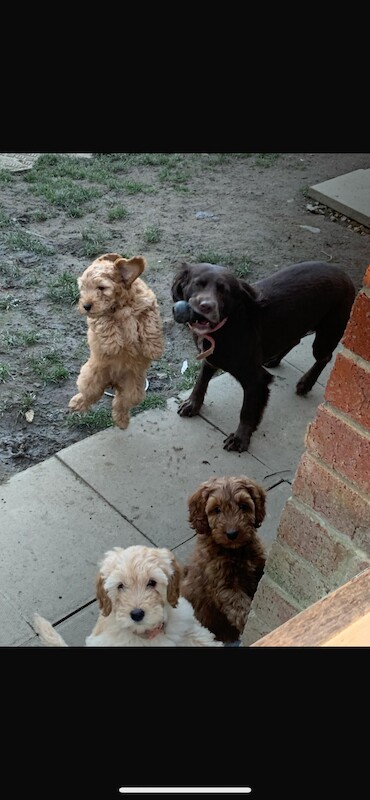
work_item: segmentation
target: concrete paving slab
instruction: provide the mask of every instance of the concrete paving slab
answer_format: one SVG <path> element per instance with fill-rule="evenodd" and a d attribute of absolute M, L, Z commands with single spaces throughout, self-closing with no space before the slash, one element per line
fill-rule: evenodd
<path fill-rule="evenodd" d="M 265 485 L 267 481 L 274 485 L 279 478 L 291 481 L 304 449 L 304 437 L 307 426 L 314 418 L 318 405 L 324 400 L 324 387 L 317 383 L 306 397 L 300 397 L 295 394 L 295 386 L 301 374 L 295 367 L 285 362 L 283 366 L 271 371 L 276 375 L 265 412 L 258 428 L 252 436 L 248 453 L 265 465 L 264 476 Z M 239 383 L 229 374 L 225 373 L 211 380 L 200 415 L 221 430 L 226 436 L 237 429 L 243 397 L 243 391 Z M 225 472 L 232 474 L 227 464 L 224 456 Z M 186 397 L 190 393 L 184 392 L 180 397 Z M 233 454 L 225 452 L 226 458 Z M 187 422 L 193 422 L 195 418 L 191 418 Z M 254 472 L 249 472 L 252 478 Z M 247 455 L 242 453 L 243 458 Z"/>
<path fill-rule="evenodd" d="M 313 365 L 314 361 L 312 350 L 312 345 L 316 334 L 311 334 L 303 338 L 300 343 L 290 351 L 282 361 L 278 368 L 268 370 L 275 375 L 282 375 L 285 363 L 292 365 L 303 374 Z M 319 377 L 317 383 L 325 388 L 335 361 L 336 356 L 343 348 L 340 343 L 334 352 L 331 360 Z"/>
<path fill-rule="evenodd" d="M 177 403 L 171 399 L 166 410 L 159 409 L 143 412 L 131 420 L 129 428 L 125 431 L 113 428 L 96 434 L 59 452 L 56 456 L 78 474 L 130 522 L 134 525 L 156 545 L 174 548 L 189 538 L 189 529 L 187 521 L 187 496 L 202 482 L 215 475 L 247 473 L 263 484 L 266 468 L 250 454 L 227 453 L 223 448 L 223 435 L 199 417 L 189 419 L 181 418 L 177 413 Z"/>
<path fill-rule="evenodd" d="M 291 495 L 291 483 L 284 481 L 276 486 L 268 490 L 266 500 L 266 516 L 261 526 L 258 531 L 258 533 L 266 549 L 268 555 L 272 544 L 276 537 L 280 517 L 287 500 Z"/>
<path fill-rule="evenodd" d="M 0 646 L 17 646 L 21 644 L 29 638 L 32 632 L 31 628 L 20 614 L 4 596 L 0 594 Z"/>
<path fill-rule="evenodd" d="M 315 185 L 308 189 L 308 195 L 318 201 L 367 227 L 370 227 L 370 169 L 359 169 Z"/>
<path fill-rule="evenodd" d="M 13 477 L 8 483 L 0 485 L 1 530 L 0 535 L 0 584 L 3 593 L 26 620 L 32 623 L 33 613 L 37 611 L 53 623 L 95 598 L 95 580 L 98 563 L 106 550 L 115 545 L 148 544 L 146 539 L 101 497 L 92 491 L 57 458 L 53 457 Z"/>

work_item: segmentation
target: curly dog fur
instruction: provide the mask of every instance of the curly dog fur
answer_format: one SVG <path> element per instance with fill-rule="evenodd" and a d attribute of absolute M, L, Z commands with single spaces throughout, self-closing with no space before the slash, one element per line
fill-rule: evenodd
<path fill-rule="evenodd" d="M 126 548 L 116 547 L 106 553 L 100 566 L 96 585 L 100 614 L 91 634 L 86 638 L 86 646 L 93 647 L 144 646 L 221 646 L 212 633 L 204 628 L 195 617 L 192 605 L 179 594 L 181 567 L 169 549 L 135 545 Z M 47 646 L 67 646 L 64 640 L 48 621 L 38 615 L 34 616 L 34 626 L 43 644 Z"/>
<path fill-rule="evenodd" d="M 80 295 L 78 306 L 80 313 L 87 315 L 88 331 L 87 335 L 90 352 L 89 360 L 82 366 L 77 381 L 78 394 L 70 399 L 69 408 L 73 411 L 83 412 L 99 400 L 108 385 L 115 389 L 112 405 L 112 417 L 117 426 L 123 429 L 128 427 L 131 408 L 142 402 L 145 396 L 145 382 L 147 370 L 152 360 L 160 358 L 163 352 L 163 338 L 162 325 L 157 300 L 154 293 L 139 276 L 145 268 L 147 262 L 140 255 L 127 260 L 114 252 L 99 257 L 88 267 L 78 279 Z"/>
<path fill-rule="evenodd" d="M 196 532 L 195 547 L 189 562 L 184 568 L 180 592 L 192 604 L 197 618 L 203 625 L 215 634 L 217 640 L 227 643 L 236 641 L 242 634 L 256 588 L 263 573 L 265 562 L 265 549 L 255 531 L 264 520 L 266 494 L 263 488 L 248 477 L 243 475 L 238 477 L 216 477 L 202 483 L 188 499 L 189 523 Z"/>

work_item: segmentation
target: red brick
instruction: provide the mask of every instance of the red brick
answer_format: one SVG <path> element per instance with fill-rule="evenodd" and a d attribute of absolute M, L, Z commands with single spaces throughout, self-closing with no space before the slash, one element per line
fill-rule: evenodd
<path fill-rule="evenodd" d="M 341 533 L 353 540 L 361 541 L 360 547 L 370 556 L 370 500 L 357 493 L 355 489 L 344 482 L 340 477 L 323 466 L 307 453 L 304 453 L 299 463 L 292 486 L 292 494 L 329 521 L 329 523 Z"/>
<path fill-rule="evenodd" d="M 338 354 L 335 363 L 334 367 L 330 375 L 325 392 L 325 399 L 341 411 L 348 414 L 359 424 L 370 430 L 370 371 L 365 370 L 358 364 L 351 359 L 342 354 Z M 369 338 L 370 336 L 370 320 L 369 322 Z"/>
<path fill-rule="evenodd" d="M 351 315 L 342 339 L 343 345 L 366 360 L 370 362 L 370 298 L 365 292 L 359 292 L 352 308 Z"/>
<path fill-rule="evenodd" d="M 321 405 L 318 409 L 315 419 L 308 427 L 305 439 L 307 450 L 324 461 L 337 472 L 343 475 L 365 492 L 370 492 L 370 434 L 360 432 Z"/>
<path fill-rule="evenodd" d="M 370 286 L 370 266 L 369 264 L 365 273 L 364 280 L 363 282 L 365 286 Z"/>
<path fill-rule="evenodd" d="M 282 513 L 278 527 L 277 542 L 281 544 L 285 543 L 324 576 L 331 576 L 343 567 L 353 555 L 353 548 L 348 540 L 348 546 L 333 537 L 323 525 L 311 515 L 308 509 L 297 507 L 293 501 L 288 500 Z"/>
<path fill-rule="evenodd" d="M 274 542 L 270 552 L 265 570 L 265 575 L 281 588 L 303 608 L 307 607 L 311 604 L 324 596 L 337 585 L 336 579 L 333 586 L 332 575 L 325 576 L 312 566 L 311 562 L 303 558 L 279 540 Z"/>
<path fill-rule="evenodd" d="M 253 612 L 261 619 L 268 623 L 271 631 L 278 626 L 292 617 L 300 611 L 303 610 L 303 606 L 299 606 L 291 597 L 291 601 L 283 595 L 286 594 L 264 576 L 263 576 L 260 582 L 252 604 Z"/>

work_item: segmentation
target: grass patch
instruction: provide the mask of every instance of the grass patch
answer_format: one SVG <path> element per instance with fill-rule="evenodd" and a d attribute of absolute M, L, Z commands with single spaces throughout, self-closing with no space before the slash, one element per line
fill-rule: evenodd
<path fill-rule="evenodd" d="M 34 345 L 39 342 L 40 338 L 40 334 L 31 331 L 29 332 L 10 334 L 3 334 L 0 338 L 1 345 L 5 345 L 6 349 L 21 347 L 30 346 Z"/>
<path fill-rule="evenodd" d="M 34 373 L 46 383 L 58 383 L 69 378 L 69 373 L 68 369 L 64 367 L 62 359 L 60 355 L 57 351 L 51 351 L 38 358 L 32 358 L 30 361 L 31 367 Z"/>
<path fill-rule="evenodd" d="M 48 246 L 41 242 L 39 238 L 28 233 L 22 230 L 22 231 L 15 232 L 8 235 L 6 242 L 8 246 L 11 250 L 26 250 L 34 253 L 38 255 L 48 255 L 54 252 L 54 248 L 52 246 Z"/>
<path fill-rule="evenodd" d="M 113 422 L 111 412 L 107 409 L 102 408 L 94 411 L 90 411 L 83 413 L 77 412 L 73 412 L 67 417 L 66 422 L 67 426 L 71 428 L 87 428 L 94 431 L 103 430 L 113 426 Z"/>
<path fill-rule="evenodd" d="M 147 244 L 153 244 L 158 243 L 161 239 L 161 231 L 159 226 L 152 225 L 147 228 L 144 232 L 143 236 L 144 240 Z"/>
<path fill-rule="evenodd" d="M 137 414 L 150 409 L 166 408 L 167 403 L 165 398 L 161 395 L 154 392 L 152 393 L 148 393 L 142 403 L 138 405 L 131 410 L 131 415 L 134 416 Z"/>
<path fill-rule="evenodd" d="M 278 153 L 257 153 L 256 164 L 258 166 L 264 167 L 266 168 L 272 166 L 281 155 Z"/>
<path fill-rule="evenodd" d="M 37 395 L 31 392 L 27 391 L 22 394 L 19 403 L 19 409 L 17 413 L 24 417 L 27 411 L 31 410 Z"/>
<path fill-rule="evenodd" d="M 13 182 L 13 174 L 6 170 L 2 169 L 0 171 L 0 183 L 4 184 Z"/>
<path fill-rule="evenodd" d="M 82 236 L 84 255 L 87 257 L 93 257 L 105 252 L 107 247 L 106 242 L 106 237 L 105 232 L 99 231 L 86 230 L 82 232 Z"/>
<path fill-rule="evenodd" d="M 161 170 L 159 176 L 160 182 L 167 182 L 176 187 L 184 186 L 189 181 L 189 175 L 188 171 L 181 170 L 170 165 Z"/>
<path fill-rule="evenodd" d="M 147 184 L 131 181 L 127 181 L 122 184 L 124 189 L 126 193 L 130 195 L 134 195 L 140 193 L 151 193 L 155 192 L 155 188 L 150 186 Z"/>
<path fill-rule="evenodd" d="M 10 368 L 8 364 L 1 362 L 0 363 L 0 383 L 3 382 L 7 381 L 11 376 Z"/>
<path fill-rule="evenodd" d="M 0 210 L 0 228 L 2 228 L 9 227 L 11 223 L 10 217 L 1 209 Z"/>
<path fill-rule="evenodd" d="M 11 294 L 5 294 L 7 295 L 0 296 L 0 310 L 7 311 L 15 307 L 19 304 L 20 301 Z"/>
<path fill-rule="evenodd" d="M 179 391 L 187 390 L 192 389 L 200 371 L 201 366 L 200 362 L 197 361 L 191 364 L 188 364 L 188 367 L 182 376 L 181 381 L 179 385 Z"/>
<path fill-rule="evenodd" d="M 40 211 L 36 211 L 31 213 L 31 221 L 39 223 L 44 222 L 48 219 L 48 215 L 44 212 Z"/>
<path fill-rule="evenodd" d="M 121 206 L 116 206 L 108 211 L 108 221 L 111 222 L 117 220 L 121 220 L 127 217 L 129 212 L 128 211 L 125 207 Z"/>
<path fill-rule="evenodd" d="M 231 254 L 221 254 L 210 250 L 199 253 L 196 257 L 196 262 L 202 262 L 224 266 L 231 270 L 237 277 L 242 278 L 249 274 L 253 265 L 253 261 L 245 256 L 234 256 Z"/>
<path fill-rule="evenodd" d="M 43 196 L 49 203 L 56 206 L 64 211 L 66 215 L 72 218 L 80 218 L 86 213 L 86 209 L 82 207 L 93 198 L 101 196 L 101 191 L 95 188 L 85 187 L 74 182 L 68 178 L 52 178 L 46 183 L 39 183 L 31 184 L 31 189 L 34 194 Z"/>
<path fill-rule="evenodd" d="M 40 275 L 36 272 L 34 274 L 28 275 L 30 276 L 25 279 L 24 287 L 28 288 L 40 285 L 41 281 Z M 44 283 L 44 281 L 41 282 Z"/>
<path fill-rule="evenodd" d="M 76 277 L 64 271 L 57 279 L 49 284 L 48 295 L 53 302 L 61 304 L 74 304 L 78 302 L 79 298 L 79 291 Z"/>
<path fill-rule="evenodd" d="M 6 263 L 2 262 L 4 263 L 0 263 L 0 274 L 9 279 L 15 280 L 15 279 L 19 278 L 21 274 L 21 270 L 19 266 L 12 264 Z"/>

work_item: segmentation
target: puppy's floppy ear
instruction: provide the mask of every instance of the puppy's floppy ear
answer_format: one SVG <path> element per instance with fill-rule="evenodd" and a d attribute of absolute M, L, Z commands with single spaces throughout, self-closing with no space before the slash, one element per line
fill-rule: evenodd
<path fill-rule="evenodd" d="M 114 262 L 121 257 L 119 254 L 115 253 L 106 253 L 108 254 L 104 254 L 96 259 L 98 261 L 110 261 Z"/>
<path fill-rule="evenodd" d="M 117 269 L 121 279 L 128 288 L 144 270 L 146 265 L 146 260 L 141 256 L 136 256 L 130 259 L 126 259 L 122 257 L 118 257 L 114 262 L 115 269 Z"/>
<path fill-rule="evenodd" d="M 254 501 L 255 509 L 255 528 L 259 527 L 263 521 L 265 517 L 265 509 L 266 493 L 264 489 L 259 485 L 247 477 L 243 478 L 245 488 L 249 493 Z"/>
<path fill-rule="evenodd" d="M 176 607 L 179 599 L 180 593 L 180 583 L 182 575 L 182 570 L 181 566 L 172 554 L 171 561 L 172 561 L 173 573 L 169 577 L 167 589 L 167 599 L 169 603 L 172 607 Z"/>
<path fill-rule="evenodd" d="M 156 550 L 158 561 L 158 565 L 168 579 L 167 586 L 167 600 L 170 605 L 174 607 L 177 605 L 180 593 L 180 582 L 182 575 L 182 568 L 172 552 L 167 548 L 157 548 Z"/>
<path fill-rule="evenodd" d="M 112 604 L 110 599 L 104 587 L 104 579 L 100 573 L 99 573 L 96 580 L 96 593 L 99 604 L 100 609 L 103 616 L 108 617 L 112 610 Z"/>
<path fill-rule="evenodd" d="M 188 513 L 189 511 L 188 519 L 191 527 L 199 534 L 209 535 L 211 532 L 208 522 L 208 518 L 205 510 L 210 488 L 210 482 L 205 482 L 200 485 L 188 499 Z"/>
<path fill-rule="evenodd" d="M 173 300 L 176 302 L 184 299 L 183 289 L 187 282 L 189 277 L 190 271 L 190 267 L 186 262 L 182 262 L 181 268 L 180 269 L 175 276 L 172 284 L 171 291 Z"/>

